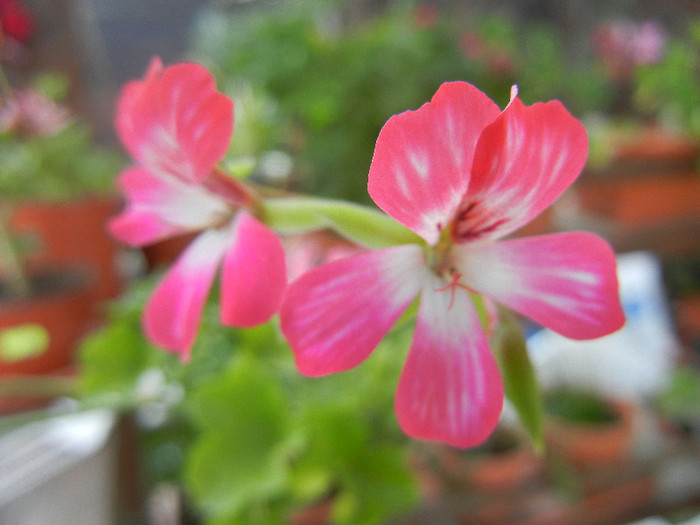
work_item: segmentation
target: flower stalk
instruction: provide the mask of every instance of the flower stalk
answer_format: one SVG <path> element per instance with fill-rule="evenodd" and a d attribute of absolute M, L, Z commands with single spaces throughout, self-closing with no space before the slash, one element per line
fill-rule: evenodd
<path fill-rule="evenodd" d="M 7 204 L 0 203 L 0 273 L 3 277 L 4 283 L 10 297 L 27 297 L 31 290 L 29 280 L 24 271 L 18 249 L 10 231 L 9 222 L 11 214 L 11 207 Z"/>
<path fill-rule="evenodd" d="M 260 201 L 265 223 L 280 234 L 294 234 L 329 228 L 333 230 L 350 241 L 371 248 L 378 248 L 418 242 L 419 238 L 411 231 L 381 212 L 368 207 L 343 201 L 303 196 L 271 198 Z"/>

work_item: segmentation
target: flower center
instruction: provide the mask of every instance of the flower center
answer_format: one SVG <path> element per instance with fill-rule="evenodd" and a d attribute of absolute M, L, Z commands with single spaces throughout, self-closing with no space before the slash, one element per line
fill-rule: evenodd
<path fill-rule="evenodd" d="M 449 228 L 444 228 L 438 243 L 432 248 L 429 259 L 431 268 L 435 275 L 448 284 L 434 290 L 438 292 L 450 291 L 450 300 L 448 309 L 451 309 L 454 303 L 457 288 L 461 288 L 469 292 L 474 293 L 474 291 L 465 284 L 461 282 L 462 274 L 457 271 L 452 264 L 450 251 L 453 245 L 453 239 Z"/>

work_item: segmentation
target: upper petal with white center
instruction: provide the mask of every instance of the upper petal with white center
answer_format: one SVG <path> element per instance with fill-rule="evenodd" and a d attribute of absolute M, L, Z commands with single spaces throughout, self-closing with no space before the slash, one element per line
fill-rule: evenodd
<path fill-rule="evenodd" d="M 204 67 L 196 64 L 177 64 L 164 69 L 159 60 L 153 60 L 144 80 L 134 81 L 127 84 L 120 95 L 117 106 L 116 126 L 120 139 L 133 158 L 142 166 L 155 174 L 176 177 L 184 181 L 192 183 L 201 181 L 223 157 L 228 149 L 233 131 L 233 102 L 226 96 L 216 91 L 214 79 Z"/>
<path fill-rule="evenodd" d="M 480 90 L 465 82 L 451 82 L 442 85 L 431 100 L 416 111 L 408 111 L 391 117 L 383 127 L 378 137 L 369 174 L 368 191 L 375 203 L 384 211 L 425 239 L 430 244 L 436 243 L 442 230 L 452 218 L 468 186 L 474 153 L 479 137 L 486 126 L 499 115 L 499 107 Z"/>
<path fill-rule="evenodd" d="M 465 242 L 483 238 L 496 239 L 515 231 L 526 224 L 547 207 L 575 180 L 582 170 L 588 153 L 586 129 L 557 101 L 526 106 L 516 97 L 493 123 L 484 129 L 477 146 L 468 191 L 459 209 L 453 228 L 453 237 L 456 242 Z"/>

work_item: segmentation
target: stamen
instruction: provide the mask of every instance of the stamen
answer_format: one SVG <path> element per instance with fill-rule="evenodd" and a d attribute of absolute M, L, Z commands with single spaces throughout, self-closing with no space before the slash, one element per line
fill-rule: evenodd
<path fill-rule="evenodd" d="M 458 287 L 471 292 L 472 290 L 468 287 L 459 281 L 463 275 L 453 270 L 451 274 L 451 280 L 446 286 L 433 290 L 438 292 L 450 290 L 450 300 L 448 310 L 451 310 L 454 303 L 456 288 Z"/>

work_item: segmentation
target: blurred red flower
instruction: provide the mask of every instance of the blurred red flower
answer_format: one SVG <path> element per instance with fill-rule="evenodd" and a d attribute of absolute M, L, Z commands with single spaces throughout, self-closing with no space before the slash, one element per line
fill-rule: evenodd
<path fill-rule="evenodd" d="M 0 28 L 3 34 L 19 42 L 26 43 L 32 35 L 34 30 L 34 22 L 28 10 L 17 0 L 0 0 Z"/>

